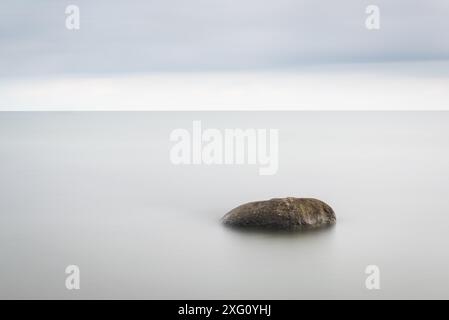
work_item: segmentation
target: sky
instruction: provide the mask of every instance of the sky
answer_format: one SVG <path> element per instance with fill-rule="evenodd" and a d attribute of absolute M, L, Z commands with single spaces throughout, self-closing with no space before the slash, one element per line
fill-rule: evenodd
<path fill-rule="evenodd" d="M 156 72 L 289 69 L 306 65 L 337 63 L 370 62 L 444 59 L 449 58 L 449 42 L 447 34 L 449 27 L 449 2 L 445 0 L 383 0 L 371 1 L 349 0 L 342 2 L 327 0 L 214 0 L 114 1 L 96 0 L 51 1 L 3 0 L 0 4 L 0 78 L 59 75 L 86 74 L 148 73 Z M 65 7 L 70 4 L 78 5 L 81 13 L 81 28 L 77 31 L 68 31 L 65 26 Z M 379 6 L 381 14 L 381 29 L 374 31 L 365 29 L 366 7 L 371 4 Z"/>

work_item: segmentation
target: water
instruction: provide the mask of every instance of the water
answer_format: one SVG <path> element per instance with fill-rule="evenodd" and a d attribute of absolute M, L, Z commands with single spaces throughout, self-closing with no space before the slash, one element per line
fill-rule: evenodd
<path fill-rule="evenodd" d="M 449 112 L 251 112 L 107 112 L 39 113 L 0 113 L 0 298 L 148 298 L 211 299 L 268 298 L 272 299 L 331 298 L 449 298 L 449 205 L 447 187 L 449 180 Z M 201 120 L 204 128 L 278 128 L 280 137 L 279 172 L 272 176 L 259 176 L 257 166 L 173 166 L 169 160 L 169 133 L 176 128 L 191 128 L 192 120 Z M 289 234 L 276 233 L 240 232 L 222 226 L 218 219 L 232 208 L 245 202 L 285 196 L 314 197 L 324 200 L 334 208 L 338 221 L 335 227 L 316 232 Z M 81 271 L 81 291 L 68 291 L 65 287 L 65 266 L 77 264 Z M 373 292 L 365 288 L 365 266 L 378 265 L 381 272 L 381 289 Z"/>

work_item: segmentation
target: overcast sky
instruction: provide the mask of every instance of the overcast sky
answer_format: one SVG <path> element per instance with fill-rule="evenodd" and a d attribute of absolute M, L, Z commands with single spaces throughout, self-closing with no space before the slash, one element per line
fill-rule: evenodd
<path fill-rule="evenodd" d="M 449 58 L 449 0 L 378 0 L 374 1 L 352 0 L 339 1 L 329 0 L 162 0 L 156 1 L 132 0 L 128 1 L 90 0 L 57 1 L 1 0 L 0 5 L 0 76 L 43 76 L 55 74 L 91 74 L 166 71 L 184 71 L 294 68 L 298 66 L 323 63 L 442 59 Z M 69 4 L 78 4 L 81 11 L 81 30 L 69 32 L 65 27 L 65 7 Z M 365 7 L 370 4 L 377 4 L 381 10 L 381 30 L 369 32 L 365 27 Z"/>

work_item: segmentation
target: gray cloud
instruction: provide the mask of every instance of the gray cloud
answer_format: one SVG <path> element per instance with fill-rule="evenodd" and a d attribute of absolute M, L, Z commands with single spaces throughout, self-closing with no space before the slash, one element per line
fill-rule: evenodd
<path fill-rule="evenodd" d="M 47 75 L 57 73 L 103 73 L 233 69 L 254 69 L 294 67 L 306 64 L 337 62 L 440 59 L 449 58 L 449 43 L 447 35 L 449 28 L 449 3 L 445 0 L 403 0 L 397 1 L 379 0 L 374 2 L 381 8 L 381 30 L 368 32 L 364 26 L 365 8 L 372 1 L 349 0 L 342 2 L 327 0 L 243 0 L 239 1 L 221 0 L 108 1 L 104 0 L 50 1 L 3 0 L 0 4 L 0 76 L 25 75 Z M 74 32 L 65 29 L 65 7 L 69 4 L 78 4 L 81 10 L 81 30 Z"/>

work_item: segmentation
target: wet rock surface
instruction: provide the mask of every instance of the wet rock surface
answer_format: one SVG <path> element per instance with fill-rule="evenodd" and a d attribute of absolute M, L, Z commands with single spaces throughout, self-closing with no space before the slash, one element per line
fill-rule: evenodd
<path fill-rule="evenodd" d="M 310 198 L 299 198 L 290 197 L 286 198 L 277 198 L 269 200 L 252 202 L 239 206 L 232 210 L 223 217 L 222 221 L 225 225 L 242 228 L 250 228 L 280 230 L 300 230 L 328 226 L 336 223 L 336 217 L 332 208 L 322 201 Z"/>

